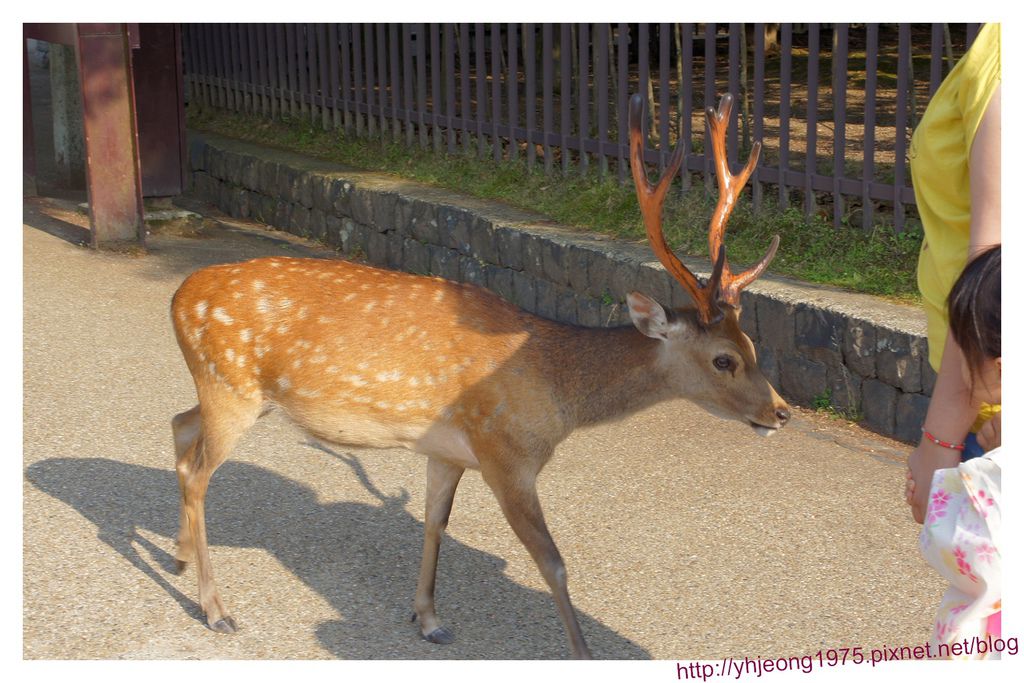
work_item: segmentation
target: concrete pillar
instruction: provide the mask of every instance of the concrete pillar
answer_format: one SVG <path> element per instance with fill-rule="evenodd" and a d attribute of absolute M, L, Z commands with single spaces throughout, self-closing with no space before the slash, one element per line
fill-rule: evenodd
<path fill-rule="evenodd" d="M 55 43 L 49 49 L 51 94 L 53 117 L 54 158 L 57 185 L 65 189 L 84 190 L 86 186 L 85 169 L 85 146 L 82 105 L 78 74 L 78 68 L 74 47 Z"/>

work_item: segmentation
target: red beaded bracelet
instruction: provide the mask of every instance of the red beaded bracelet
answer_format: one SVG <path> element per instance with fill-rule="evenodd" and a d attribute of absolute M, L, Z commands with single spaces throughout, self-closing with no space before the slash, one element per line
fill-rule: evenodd
<path fill-rule="evenodd" d="M 956 444 L 944 441 L 939 439 L 922 427 L 922 432 L 926 439 L 937 445 L 947 448 L 959 451 L 963 451 L 965 447 L 965 443 Z"/>

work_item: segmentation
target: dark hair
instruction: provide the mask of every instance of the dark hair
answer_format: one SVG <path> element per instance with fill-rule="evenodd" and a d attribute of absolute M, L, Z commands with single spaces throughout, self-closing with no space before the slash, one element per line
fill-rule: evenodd
<path fill-rule="evenodd" d="M 1001 357 L 1001 246 L 997 245 L 979 254 L 968 263 L 954 285 L 948 297 L 948 309 L 950 330 L 954 339 L 961 349 L 968 366 L 972 379 L 978 375 L 985 360 Z"/>

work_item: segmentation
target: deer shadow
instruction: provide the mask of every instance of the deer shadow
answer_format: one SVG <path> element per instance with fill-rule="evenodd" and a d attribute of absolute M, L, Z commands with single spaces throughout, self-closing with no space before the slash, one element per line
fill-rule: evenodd
<path fill-rule="evenodd" d="M 386 496 L 373 485 L 356 457 L 334 454 L 351 468 L 379 505 L 345 501 L 321 505 L 312 489 L 257 465 L 228 461 L 217 472 L 207 498 L 206 512 L 213 553 L 220 546 L 264 549 L 333 607 L 342 618 L 321 623 L 316 630 L 321 645 L 335 657 L 347 659 L 563 659 L 570 651 L 550 593 L 519 586 L 501 573 L 506 561 L 446 536 L 442 546 L 437 594 L 440 613 L 458 635 L 455 644 L 435 646 L 419 639 L 418 625 L 410 623 L 424 525 L 407 510 L 408 493 Z M 161 588 L 200 624 L 206 623 L 194 595 L 183 593 L 166 578 L 174 571 L 174 557 L 139 533 L 141 529 L 169 540 L 164 546 L 172 548 L 178 521 L 178 485 L 175 472 L 101 458 L 52 458 L 29 465 L 26 479 L 40 490 L 74 508 L 97 527 L 97 536 Z M 596 654 L 613 659 L 650 659 L 651 653 L 585 614 L 577 612 L 583 629 Z"/>

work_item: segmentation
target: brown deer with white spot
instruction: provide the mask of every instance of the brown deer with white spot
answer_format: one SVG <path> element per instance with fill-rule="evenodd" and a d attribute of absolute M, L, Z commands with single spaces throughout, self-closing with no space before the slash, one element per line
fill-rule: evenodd
<path fill-rule="evenodd" d="M 534 559 L 551 590 L 575 657 L 590 657 L 570 600 L 563 561 L 546 525 L 537 493 L 536 478 L 557 447 L 576 428 L 620 418 L 667 399 L 686 397 L 714 414 L 739 421 L 766 435 L 786 424 L 791 412 L 757 367 L 754 346 L 739 326 L 739 292 L 763 271 L 777 248 L 778 237 L 760 263 L 736 277 L 730 271 L 720 242 L 729 213 L 757 158 L 757 149 L 738 178 L 729 173 L 723 141 L 732 98 L 724 97 L 718 112 L 708 109 L 721 193 L 708 238 L 716 266 L 704 286 L 668 248 L 661 231 L 661 205 L 683 157 L 678 149 L 657 187 L 648 182 L 642 161 L 641 98 L 631 102 L 631 162 L 645 224 L 656 255 L 692 296 L 697 307 L 669 311 L 642 293 L 630 293 L 627 302 L 633 325 L 614 329 L 588 329 L 542 319 L 521 310 L 482 288 L 336 260 L 269 258 L 206 268 L 191 275 L 176 292 L 171 308 L 175 332 L 196 387 L 199 405 L 173 419 L 182 507 L 177 550 L 179 569 L 196 560 L 200 604 L 213 631 L 232 632 L 237 628 L 213 581 L 204 520 L 204 498 L 210 478 L 248 428 L 271 406 L 277 405 L 299 426 L 318 439 L 343 446 L 409 449 L 427 456 L 425 539 L 414 607 L 423 638 L 440 644 L 454 638 L 435 613 L 434 592 L 439 546 L 464 469 L 477 469 L 496 497 L 506 519 Z"/>

